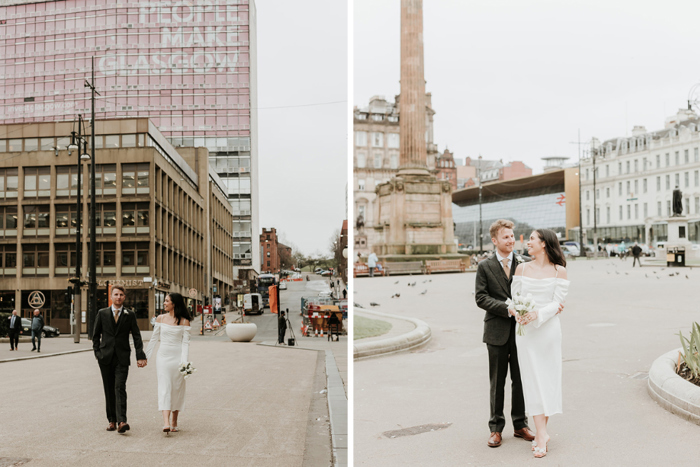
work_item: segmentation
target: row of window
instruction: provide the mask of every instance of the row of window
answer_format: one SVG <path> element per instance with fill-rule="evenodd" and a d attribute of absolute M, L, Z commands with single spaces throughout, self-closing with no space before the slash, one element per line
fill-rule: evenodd
<path fill-rule="evenodd" d="M 46 244 L 23 244 L 22 249 L 21 262 L 22 276 L 49 276 L 50 245 Z M 122 267 L 122 274 L 149 273 L 149 242 L 121 242 L 120 262 Z M 67 275 L 74 274 L 77 261 L 75 243 L 59 243 L 54 245 L 55 264 L 54 275 Z M 101 242 L 96 244 L 96 264 L 98 268 L 98 273 L 105 274 L 116 273 L 117 259 L 117 248 L 115 242 Z M 17 247 L 14 243 L 10 245 L 0 245 L 0 272 L 4 275 L 15 275 L 17 266 Z"/>
<path fill-rule="evenodd" d="M 383 168 L 384 162 L 383 154 L 379 153 L 375 153 L 373 159 L 373 168 L 378 169 Z M 357 153 L 357 168 L 367 168 L 367 157 L 365 153 Z M 390 163 L 389 168 L 393 169 L 397 169 L 399 164 L 399 154 L 390 154 Z"/>
<path fill-rule="evenodd" d="M 372 147 L 383 148 L 384 146 L 385 133 L 381 132 L 372 132 L 369 134 Z M 386 147 L 397 149 L 400 147 L 400 137 L 399 133 L 386 133 Z M 364 131 L 355 131 L 355 145 L 359 147 L 366 147 L 368 144 L 368 132 Z"/>
<path fill-rule="evenodd" d="M 23 171 L 24 175 L 24 198 L 31 198 L 50 197 L 52 188 L 51 167 L 25 167 Z M 149 193 L 149 163 L 143 164 L 122 164 L 121 180 L 122 194 L 128 194 Z M 78 180 L 78 166 L 56 166 L 55 187 L 57 197 L 77 196 Z M 117 168 L 116 164 L 95 165 L 95 181 L 96 195 L 117 195 Z M 19 172 L 17 168 L 0 169 L 0 198 L 17 198 L 18 188 Z"/>
<path fill-rule="evenodd" d="M 671 184 L 671 174 L 666 174 L 664 178 L 665 191 L 670 191 L 676 186 L 686 188 L 691 187 L 691 173 L 686 171 L 683 175 L 683 184 L 681 184 L 681 173 L 676 173 L 674 177 L 674 185 Z M 625 193 L 632 195 L 640 193 L 639 180 L 629 180 L 625 182 L 626 189 Z M 693 171 L 693 187 L 700 187 L 700 170 Z M 662 191 L 662 176 L 656 176 L 656 192 Z M 648 187 L 647 178 L 642 179 L 641 193 L 648 193 Z M 623 196 L 623 182 L 618 182 L 618 196 Z M 606 198 L 610 198 L 611 194 L 610 187 L 605 187 L 605 192 Z M 586 190 L 586 201 L 590 200 L 591 194 L 591 190 Z M 600 189 L 596 188 L 596 199 L 600 198 Z"/>
<path fill-rule="evenodd" d="M 690 149 L 684 149 L 682 155 L 682 160 L 680 150 L 674 152 L 674 156 L 671 160 L 671 153 L 665 153 L 663 160 L 660 153 L 655 156 L 655 163 L 644 156 L 641 160 L 637 159 L 618 162 L 618 168 L 617 175 L 636 173 L 640 171 L 645 171 L 653 168 L 658 169 L 662 168 L 662 159 L 664 163 L 663 167 L 671 167 L 671 161 L 673 160 L 674 166 L 678 166 L 682 164 L 687 164 L 694 162 L 700 162 L 700 148 L 695 147 L 693 151 L 692 161 L 691 162 Z M 585 168 L 585 178 L 587 181 L 592 174 L 592 169 Z M 610 177 L 610 164 L 605 164 L 605 177 Z M 596 169 L 596 178 L 600 177 L 600 171 L 598 167 Z"/>
<path fill-rule="evenodd" d="M 629 220 L 640 220 L 640 214 L 639 203 L 618 206 L 618 221 Z M 700 197 L 694 197 L 694 210 L 695 214 L 700 214 Z M 642 219 L 649 217 L 648 207 L 648 203 L 642 203 Z M 667 199 L 666 203 L 665 216 L 671 216 L 672 210 L 671 201 Z M 656 215 L 659 217 L 663 216 L 663 205 L 662 201 L 657 201 L 657 211 Z M 594 224 L 591 218 L 591 208 L 586 208 L 586 224 L 590 225 Z M 684 205 L 684 212 L 689 213 L 691 205 L 690 198 L 685 198 Z M 606 224 L 611 223 L 611 206 L 606 207 Z M 596 207 L 596 220 L 600 221 L 600 207 Z"/>

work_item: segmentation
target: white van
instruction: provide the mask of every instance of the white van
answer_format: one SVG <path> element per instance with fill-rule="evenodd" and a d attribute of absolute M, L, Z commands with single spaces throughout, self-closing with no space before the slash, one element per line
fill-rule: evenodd
<path fill-rule="evenodd" d="M 264 312 L 264 308 L 262 295 L 257 293 L 251 294 L 244 294 L 244 310 L 245 314 L 261 314 Z"/>

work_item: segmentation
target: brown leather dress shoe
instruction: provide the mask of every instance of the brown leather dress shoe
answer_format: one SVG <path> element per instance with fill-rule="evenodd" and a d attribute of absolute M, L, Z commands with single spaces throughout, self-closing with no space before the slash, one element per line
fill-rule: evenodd
<path fill-rule="evenodd" d="M 118 433 L 122 434 L 129 430 L 130 428 L 128 424 L 124 422 L 120 422 L 119 425 L 118 429 Z"/>
<path fill-rule="evenodd" d="M 498 447 L 501 445 L 502 441 L 502 437 L 501 433 L 496 432 L 492 432 L 490 437 L 488 441 L 488 446 L 491 447 Z"/>
<path fill-rule="evenodd" d="M 517 437 L 522 438 L 527 441 L 532 441 L 535 439 L 535 435 L 532 433 L 528 427 L 524 427 L 524 428 L 517 430 L 514 431 L 514 436 Z"/>
<path fill-rule="evenodd" d="M 106 431 L 115 431 L 117 429 L 116 424 L 115 422 L 110 422 L 108 428 L 107 427 Z"/>

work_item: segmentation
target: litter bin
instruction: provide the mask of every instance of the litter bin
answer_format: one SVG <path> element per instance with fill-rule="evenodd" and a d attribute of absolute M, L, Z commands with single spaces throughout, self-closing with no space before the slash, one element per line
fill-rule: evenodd
<path fill-rule="evenodd" d="M 667 258 L 667 267 L 685 267 L 686 252 L 684 247 L 674 247 L 668 249 Z"/>

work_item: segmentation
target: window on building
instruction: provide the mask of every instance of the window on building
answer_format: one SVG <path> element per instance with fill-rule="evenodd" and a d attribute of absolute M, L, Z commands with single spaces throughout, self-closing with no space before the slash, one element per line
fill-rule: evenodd
<path fill-rule="evenodd" d="M 17 250 L 15 244 L 8 244 L 6 245 L 0 245 L 0 274 L 8 276 L 16 276 L 17 258 Z"/>
<path fill-rule="evenodd" d="M 78 178 L 78 170 L 76 166 L 56 166 L 56 197 L 62 197 L 77 196 Z"/>
<path fill-rule="evenodd" d="M 389 133 L 387 136 L 387 144 L 388 148 L 397 149 L 401 148 L 400 147 L 400 137 L 399 133 Z"/>
<path fill-rule="evenodd" d="M 606 207 L 606 223 L 610 224 L 609 223 L 611 222 L 610 217 L 610 207 Z"/>
<path fill-rule="evenodd" d="M 117 223 L 116 214 L 116 203 L 101 203 L 96 205 L 95 213 L 96 231 L 97 234 L 112 234 L 116 233 L 116 227 Z M 139 203 L 142 204 L 148 205 L 148 203 Z M 148 211 L 146 211 L 146 216 L 148 216 Z M 124 203 L 127 204 L 134 204 L 132 203 Z"/>
<path fill-rule="evenodd" d="M 694 162 L 700 162 L 700 152 L 698 147 L 694 148 Z"/>
<path fill-rule="evenodd" d="M 680 186 L 680 175 L 681 174 L 677 173 L 675 175 L 675 186 L 681 187 Z"/>
<path fill-rule="evenodd" d="M 700 186 L 700 172 L 697 170 L 695 170 L 694 173 L 694 186 Z"/>
<path fill-rule="evenodd" d="M 271 255 L 269 251 L 267 253 L 267 257 L 270 257 Z"/>
<path fill-rule="evenodd" d="M 634 207 L 634 218 L 637 219 L 638 219 L 638 204 L 635 204 Z"/>
<path fill-rule="evenodd" d="M 54 245 L 55 251 L 55 269 L 54 271 L 55 275 L 69 276 L 75 276 L 75 268 L 77 263 L 76 254 L 75 243 L 58 243 Z"/>
<path fill-rule="evenodd" d="M 149 163 L 143 164 L 122 164 L 122 194 L 149 193 Z"/>
<path fill-rule="evenodd" d="M 17 226 L 18 222 L 17 211 L 17 206 L 0 206 L 0 234 L 4 234 L 4 237 L 17 237 Z"/>
<path fill-rule="evenodd" d="M 589 201 L 590 199 L 590 193 L 587 189 L 586 194 L 586 200 Z"/>
<path fill-rule="evenodd" d="M 372 147 L 384 147 L 384 142 L 383 140 L 384 134 L 380 132 L 373 132 L 372 135 Z"/>
<path fill-rule="evenodd" d="M 638 172 L 638 161 L 636 158 L 634 161 L 634 171 L 635 173 Z"/>
<path fill-rule="evenodd" d="M 49 197 L 51 187 L 50 178 L 50 167 L 28 167 L 24 169 L 24 198 Z"/>
<path fill-rule="evenodd" d="M 668 167 L 670 166 L 670 153 L 665 153 L 665 166 Z"/>
<path fill-rule="evenodd" d="M 700 197 L 696 197 L 694 198 L 695 206 L 695 214 L 696 214 L 700 213 Z"/>
<path fill-rule="evenodd" d="M 630 220 L 631 218 L 631 205 L 628 204 L 627 207 L 627 219 Z"/>
<path fill-rule="evenodd" d="M 590 217 L 590 209 L 587 208 L 586 211 L 586 224 L 589 225 L 591 224 Z"/>
<path fill-rule="evenodd" d="M 660 168 L 660 156 L 658 153 L 656 156 L 656 167 L 657 169 Z"/>
<path fill-rule="evenodd" d="M 680 158 L 679 151 L 675 151 L 675 164 L 676 166 L 680 164 Z"/>
<path fill-rule="evenodd" d="M 632 182 L 628 181 L 626 183 L 626 193 L 629 195 L 631 192 L 631 183 Z"/>
<path fill-rule="evenodd" d="M 656 187 L 657 191 L 661 191 L 661 178 L 662 177 L 658 176 L 656 178 Z"/>
<path fill-rule="evenodd" d="M 595 216 L 594 220 L 596 224 L 600 218 L 600 209 L 601 208 L 597 207 L 595 209 Z"/>
<path fill-rule="evenodd" d="M 648 162 L 646 157 L 643 158 L 642 166 L 642 170 L 645 171 L 647 170 L 647 162 Z"/>
<path fill-rule="evenodd" d="M 648 216 L 648 204 L 646 202 L 643 204 L 644 218 L 646 219 Z"/>
<path fill-rule="evenodd" d="M 27 237 L 38 236 L 48 236 L 50 233 L 50 205 L 40 205 L 38 206 L 26 205 L 23 206 L 24 216 L 24 225 L 23 236 Z"/>
<path fill-rule="evenodd" d="M 366 154 L 364 153 L 357 153 L 357 167 L 360 168 L 365 168 L 366 166 Z"/>
<path fill-rule="evenodd" d="M 630 172 L 630 161 L 626 161 L 626 165 L 625 163 L 626 169 L 626 174 L 629 174 Z"/>
<path fill-rule="evenodd" d="M 690 186 L 690 174 L 689 172 L 685 172 L 684 175 L 684 187 L 687 188 Z"/>
<path fill-rule="evenodd" d="M 117 181 L 116 183 L 117 173 L 116 164 L 102 164 L 100 165 L 96 165 L 95 170 L 95 191 L 96 195 L 116 195 L 117 191 Z"/>
<path fill-rule="evenodd" d="M 392 154 L 390 157 L 390 167 L 393 169 L 397 169 L 399 165 L 399 155 L 397 154 Z"/>
<path fill-rule="evenodd" d="M 622 162 L 618 162 L 618 175 L 622 175 L 623 171 L 622 170 Z"/>
<path fill-rule="evenodd" d="M 149 233 L 149 203 L 122 203 L 122 234 L 137 233 Z"/>
<path fill-rule="evenodd" d="M 8 168 L 6 169 L 0 169 L 0 198 L 18 198 L 18 168 Z"/>
<path fill-rule="evenodd" d="M 77 207 L 73 204 L 55 204 L 55 236 L 68 235 L 74 235 L 77 221 Z"/>
<path fill-rule="evenodd" d="M 149 271 L 148 265 L 149 263 L 149 242 L 122 242 L 122 274 L 131 274 L 143 272 L 148 273 Z"/>
<path fill-rule="evenodd" d="M 690 162 L 689 157 L 689 149 L 685 149 L 684 152 L 684 163 L 686 163 L 686 164 Z"/>
<path fill-rule="evenodd" d="M 621 204 L 619 207 L 619 220 L 622 221 L 623 219 L 623 207 Z"/>
<path fill-rule="evenodd" d="M 666 190 L 670 190 L 671 189 L 670 182 L 670 176 L 668 173 L 665 177 Z"/>
<path fill-rule="evenodd" d="M 633 193 L 637 194 L 639 193 L 638 184 L 638 180 L 634 180 L 634 191 Z"/>
<path fill-rule="evenodd" d="M 585 180 L 588 181 L 589 179 L 589 170 L 587 167 L 585 174 Z"/>
<path fill-rule="evenodd" d="M 606 198 L 610 198 L 610 188 L 608 187 L 606 187 Z"/>
<path fill-rule="evenodd" d="M 647 180 L 645 177 L 643 180 L 643 193 L 647 193 Z"/>
<path fill-rule="evenodd" d="M 598 189 L 596 189 L 596 199 L 600 199 L 600 190 Z"/>
<path fill-rule="evenodd" d="M 609 165 L 606 165 L 605 168 L 605 174 L 606 178 L 610 176 L 609 173 Z"/>
<path fill-rule="evenodd" d="M 687 215 L 690 211 L 690 202 L 689 198 L 685 198 L 685 212 Z"/>
<path fill-rule="evenodd" d="M 671 201 L 669 200 L 667 200 L 667 214 L 665 215 L 670 216 L 671 214 Z"/>
<path fill-rule="evenodd" d="M 658 216 L 662 216 L 662 203 L 663 202 L 659 201 L 657 203 L 657 214 Z"/>
<path fill-rule="evenodd" d="M 365 181 L 364 179 L 360 179 L 359 181 L 358 179 L 358 190 L 360 191 L 364 191 L 365 189 Z"/>
<path fill-rule="evenodd" d="M 22 247 L 22 276 L 49 276 L 49 245 L 45 243 L 41 244 L 23 244 Z"/>
<path fill-rule="evenodd" d="M 619 190 L 618 196 L 622 196 L 622 191 L 623 185 L 622 187 L 622 182 L 619 182 L 618 186 Z"/>
<path fill-rule="evenodd" d="M 367 145 L 367 132 L 363 131 L 356 131 L 355 134 L 355 138 L 356 146 L 362 147 L 366 147 Z"/>
<path fill-rule="evenodd" d="M 117 260 L 116 259 L 116 243 L 112 242 L 101 242 L 96 244 L 96 264 L 98 268 L 98 273 L 107 274 L 112 274 L 116 273 Z"/>
<path fill-rule="evenodd" d="M 374 167 L 375 169 L 379 169 L 383 167 L 383 157 L 382 153 L 375 153 L 374 156 Z"/>

